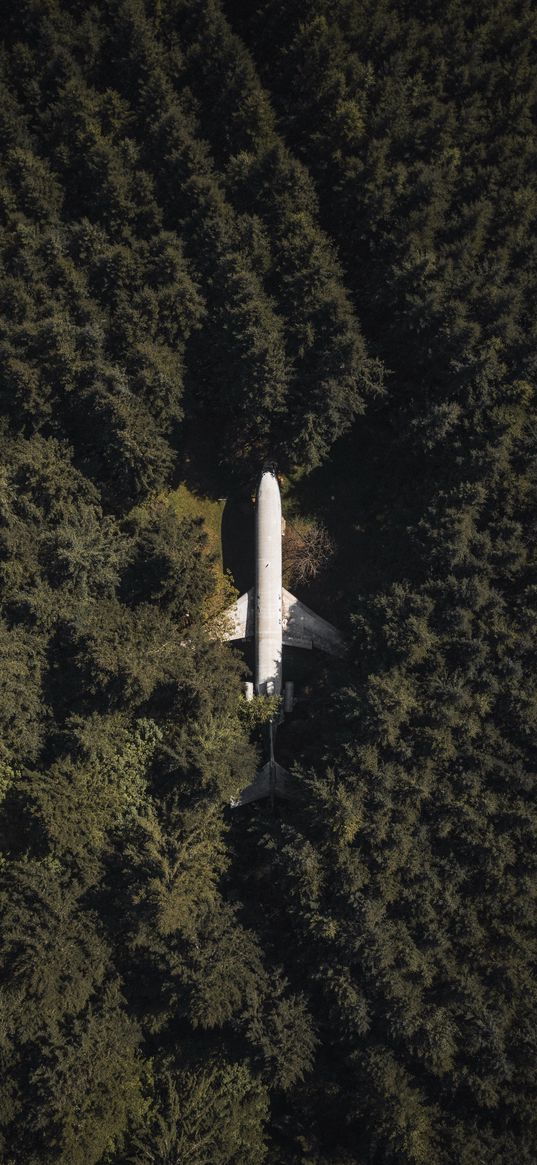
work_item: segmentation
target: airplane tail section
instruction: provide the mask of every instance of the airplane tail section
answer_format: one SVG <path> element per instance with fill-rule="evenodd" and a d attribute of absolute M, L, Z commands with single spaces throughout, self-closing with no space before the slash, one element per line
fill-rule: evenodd
<path fill-rule="evenodd" d="M 277 797 L 287 800 L 296 800 L 300 797 L 299 781 L 275 761 L 268 761 L 256 776 L 253 782 L 243 790 L 237 798 L 231 801 L 231 808 L 237 808 L 254 801 L 269 797 Z"/>
<path fill-rule="evenodd" d="M 268 761 L 257 775 L 252 783 L 244 789 L 236 799 L 230 800 L 231 808 L 237 808 L 250 802 L 261 799 L 270 795 L 270 764 Z"/>
<path fill-rule="evenodd" d="M 300 788 L 299 781 L 294 777 L 289 772 L 276 762 L 274 762 L 275 776 L 275 794 L 279 797 L 285 800 L 297 800 L 300 796 Z"/>

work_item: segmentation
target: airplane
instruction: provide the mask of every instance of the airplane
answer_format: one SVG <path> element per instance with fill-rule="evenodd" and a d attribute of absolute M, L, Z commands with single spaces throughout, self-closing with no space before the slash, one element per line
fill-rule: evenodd
<path fill-rule="evenodd" d="M 282 586 L 282 517 L 280 492 L 275 463 L 269 463 L 263 467 L 257 491 L 256 514 L 255 585 L 228 608 L 224 615 L 224 640 L 255 639 L 255 693 L 261 696 L 281 696 L 283 647 L 318 648 L 333 655 L 342 655 L 345 649 L 344 640 L 335 627 L 316 614 Z M 235 808 L 265 797 L 270 797 L 272 805 L 276 795 L 292 801 L 297 795 L 297 781 L 274 758 L 275 717 L 269 723 L 270 757 L 253 781 L 230 805 Z M 292 707 L 292 683 L 285 685 L 285 707 L 288 712 Z"/>

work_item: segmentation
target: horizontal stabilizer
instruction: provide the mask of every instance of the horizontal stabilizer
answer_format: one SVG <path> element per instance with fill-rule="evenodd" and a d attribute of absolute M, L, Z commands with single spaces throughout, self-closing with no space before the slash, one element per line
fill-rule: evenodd
<path fill-rule="evenodd" d="M 275 777 L 275 792 L 277 796 L 285 800 L 295 800 L 299 799 L 301 794 L 299 781 L 280 765 L 274 761 Z"/>
<path fill-rule="evenodd" d="M 235 799 L 231 800 L 231 808 L 236 808 L 257 800 L 274 795 L 286 800 L 297 800 L 300 795 L 299 781 L 275 761 L 268 761 L 257 775 L 253 782 Z"/>
<path fill-rule="evenodd" d="M 335 656 L 345 654 L 345 643 L 339 631 L 330 623 L 316 614 L 289 592 L 285 588 L 282 592 L 283 640 L 284 646 L 300 647 L 308 649 L 317 648 Z"/>
<path fill-rule="evenodd" d="M 224 625 L 222 638 L 226 640 L 246 639 L 254 634 L 255 617 L 254 608 L 254 591 L 252 587 L 248 592 L 245 593 L 218 618 Z"/>

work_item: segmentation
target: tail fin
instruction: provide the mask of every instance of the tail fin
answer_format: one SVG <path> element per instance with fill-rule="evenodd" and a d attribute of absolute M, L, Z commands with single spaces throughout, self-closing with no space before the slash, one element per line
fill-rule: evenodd
<path fill-rule="evenodd" d="M 297 800 L 300 796 L 299 782 L 291 774 L 275 761 L 268 761 L 256 776 L 253 782 L 242 791 L 238 797 L 230 802 L 231 808 L 236 808 L 251 802 L 275 795 L 286 800 Z"/>

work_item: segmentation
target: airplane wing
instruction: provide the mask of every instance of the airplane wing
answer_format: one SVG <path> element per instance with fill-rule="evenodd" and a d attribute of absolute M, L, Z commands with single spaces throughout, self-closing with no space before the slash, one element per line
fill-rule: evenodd
<path fill-rule="evenodd" d="M 345 650 L 345 644 L 342 636 L 333 625 L 316 614 L 289 592 L 283 588 L 282 595 L 282 617 L 283 645 L 309 649 L 318 648 L 332 655 L 342 655 Z"/>
<path fill-rule="evenodd" d="M 227 640 L 231 640 L 248 638 L 254 634 L 254 591 L 252 587 L 248 592 L 245 593 L 223 613 L 223 620 L 225 624 L 225 629 L 222 637 Z"/>

